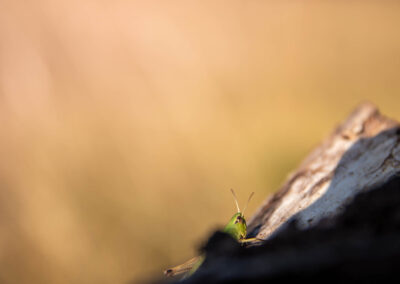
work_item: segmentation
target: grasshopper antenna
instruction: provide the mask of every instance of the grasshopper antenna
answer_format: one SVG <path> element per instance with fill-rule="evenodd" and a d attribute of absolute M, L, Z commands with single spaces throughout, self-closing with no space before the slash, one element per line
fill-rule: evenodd
<path fill-rule="evenodd" d="M 233 190 L 232 188 L 231 191 L 233 195 L 234 199 L 238 212 L 241 212 L 239 207 L 236 195 L 234 191 Z"/>
<path fill-rule="evenodd" d="M 251 199 L 254 194 L 254 192 L 252 192 L 249 197 L 246 204 L 244 209 L 242 213 L 244 217 L 244 213 L 247 207 L 247 206 Z"/>

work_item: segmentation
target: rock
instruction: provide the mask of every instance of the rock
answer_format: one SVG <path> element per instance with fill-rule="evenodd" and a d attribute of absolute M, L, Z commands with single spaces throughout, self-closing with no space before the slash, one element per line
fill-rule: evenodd
<path fill-rule="evenodd" d="M 220 233 L 213 234 L 204 249 L 207 256 L 205 261 L 198 271 L 181 283 L 264 283 L 268 281 L 297 280 L 314 280 L 319 281 L 356 280 L 373 281 L 395 276 L 400 262 L 400 124 L 381 115 L 375 106 L 365 102 L 359 106 L 330 136 L 308 156 L 275 194 L 263 203 L 248 223 L 249 238 L 256 236 L 264 240 L 263 244 L 246 247 L 233 244 L 230 238 Z"/>

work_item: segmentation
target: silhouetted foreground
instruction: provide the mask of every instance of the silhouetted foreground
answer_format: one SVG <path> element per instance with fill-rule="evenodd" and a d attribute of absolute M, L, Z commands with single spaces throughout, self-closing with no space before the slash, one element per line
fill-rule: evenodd
<path fill-rule="evenodd" d="M 309 154 L 275 194 L 267 198 L 248 222 L 248 237 L 255 237 L 265 240 L 263 244 L 245 248 L 225 234 L 215 233 L 210 239 L 205 247 L 206 259 L 198 271 L 181 283 L 266 283 L 285 280 L 301 280 L 332 281 L 361 280 L 365 282 L 378 281 L 394 276 L 400 267 L 400 124 L 395 121 L 380 114 L 377 108 L 368 102 L 359 106 L 317 147 Z"/>
<path fill-rule="evenodd" d="M 180 283 L 276 283 L 284 280 L 331 281 L 362 280 L 367 282 L 380 281 L 394 277 L 399 273 L 400 265 L 400 177 L 395 177 L 384 185 L 368 192 L 359 194 L 341 215 L 333 219 L 323 219 L 315 227 L 305 230 L 297 230 L 295 221 L 261 246 L 245 248 L 239 245 L 227 235 L 217 232 L 210 239 L 204 249 L 208 256 L 202 267 L 191 277 Z"/>

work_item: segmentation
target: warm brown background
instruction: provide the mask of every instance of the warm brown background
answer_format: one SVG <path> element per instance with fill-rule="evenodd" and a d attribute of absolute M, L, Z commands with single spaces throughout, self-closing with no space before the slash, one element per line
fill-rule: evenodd
<path fill-rule="evenodd" d="M 400 119 L 400 5 L 398 1 L 228 1 L 141 1 L 24 1 L 0 0 L 0 283 L 125 283 L 130 280 L 161 276 L 161 269 L 178 263 L 192 256 L 196 245 L 214 228 L 225 223 L 236 210 L 228 188 L 234 188 L 243 204 L 251 191 L 257 192 L 246 214 L 251 214 L 265 197 L 277 188 L 287 174 L 313 146 L 317 143 L 361 100 L 372 100 L 389 116 Z"/>

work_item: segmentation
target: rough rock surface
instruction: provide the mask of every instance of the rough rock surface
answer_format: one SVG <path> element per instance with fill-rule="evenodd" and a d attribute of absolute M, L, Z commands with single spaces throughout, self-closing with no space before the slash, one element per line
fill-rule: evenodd
<path fill-rule="evenodd" d="M 397 134 L 399 123 L 382 116 L 374 105 L 367 103 L 363 103 L 330 136 L 305 159 L 299 167 L 289 178 L 279 191 L 265 202 L 249 221 L 249 231 L 259 238 L 266 239 L 289 220 L 295 218 L 301 228 L 307 228 L 317 223 L 320 219 L 337 215 L 341 210 L 357 193 L 371 189 L 383 183 L 400 171 L 400 140 Z"/>
<path fill-rule="evenodd" d="M 353 201 L 340 215 L 326 223 L 323 218 L 317 225 L 305 230 L 299 229 L 294 221 L 284 229 L 260 246 L 247 248 L 241 247 L 222 233 L 217 233 L 212 236 L 205 248 L 208 258 L 199 271 L 182 283 L 275 283 L 274 281 L 294 280 L 319 281 L 344 281 L 361 280 L 369 283 L 398 278 L 398 270 L 400 263 L 400 176 L 393 179 L 371 191 L 359 194 Z"/>
<path fill-rule="evenodd" d="M 367 103 L 361 105 L 319 146 L 307 157 L 276 194 L 266 200 L 250 220 L 248 227 L 249 236 L 256 236 L 265 240 L 262 244 L 245 248 L 223 233 L 216 233 L 209 240 L 204 249 L 208 257 L 197 272 L 182 283 L 262 283 L 273 280 L 303 279 L 308 280 L 314 279 L 318 281 L 359 279 L 369 282 L 395 275 L 400 263 L 400 128 L 398 123 L 381 115 L 374 105 Z"/>

